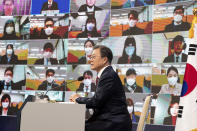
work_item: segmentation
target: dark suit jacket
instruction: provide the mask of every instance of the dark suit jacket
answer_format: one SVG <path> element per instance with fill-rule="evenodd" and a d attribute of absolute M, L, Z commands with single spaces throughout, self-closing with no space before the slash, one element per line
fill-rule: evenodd
<path fill-rule="evenodd" d="M 86 123 L 86 127 L 85 131 L 131 131 L 132 129 L 132 122 L 130 118 L 130 116 L 127 109 L 126 98 L 124 90 L 120 79 L 118 75 L 113 69 L 110 65 L 103 72 L 98 82 L 98 83 L 95 94 L 92 98 L 88 98 L 82 97 L 76 99 L 76 101 L 80 104 L 86 104 L 86 107 L 94 109 L 94 111 L 93 115 Z"/>
<path fill-rule="evenodd" d="M 96 91 L 96 87 L 95 83 L 91 83 L 91 92 L 95 92 Z M 76 90 L 79 91 L 84 91 L 84 83 L 80 83 L 80 85 L 78 89 Z"/>
<path fill-rule="evenodd" d="M 58 5 L 54 0 L 51 7 L 52 8 L 48 8 L 48 1 L 44 3 L 42 7 L 41 12 L 43 11 L 50 10 L 60 10 L 58 9 Z"/>
<path fill-rule="evenodd" d="M 165 58 L 163 62 L 164 63 L 174 63 L 174 54 L 171 55 L 166 57 Z M 184 62 L 187 62 L 187 55 L 183 53 L 182 54 L 182 60 L 180 61 Z"/>
<path fill-rule="evenodd" d="M 131 27 L 128 29 L 124 31 L 123 32 L 122 36 L 135 35 L 144 34 L 144 29 L 139 28 L 135 26 L 136 27 L 132 27 L 131 29 Z"/>
<path fill-rule="evenodd" d="M 48 80 L 43 81 L 40 85 L 39 84 L 38 90 L 47 90 L 47 85 L 50 84 L 46 81 Z M 52 84 L 52 89 L 53 91 L 57 91 L 62 90 L 58 87 L 60 86 L 56 83 L 54 81 Z M 54 89 L 53 90 L 53 88 L 54 88 Z"/>
<path fill-rule="evenodd" d="M 136 83 L 130 88 L 134 89 L 134 93 L 143 93 L 142 87 L 138 86 Z M 126 85 L 124 87 L 125 92 L 130 92 L 130 91 Z"/>
<path fill-rule="evenodd" d="M 25 82 L 22 81 L 15 83 L 13 81 L 11 81 L 11 85 L 10 85 L 11 86 L 11 90 L 22 90 L 22 86 L 25 85 Z M 4 89 L 4 86 L 5 86 L 5 81 L 4 80 L 0 82 L 2 83 L 2 89 Z M 21 83 L 22 82 L 22 84 Z M 22 85 L 22 84 L 24 84 Z"/>
<path fill-rule="evenodd" d="M 16 115 L 17 111 L 17 108 L 11 107 L 9 107 L 8 110 L 7 115 Z M 1 106 L 0 108 L 0 115 L 2 115 L 2 112 L 3 108 Z"/>
<path fill-rule="evenodd" d="M 43 65 L 44 63 L 44 58 L 36 60 L 35 65 Z M 50 61 L 52 65 L 57 65 L 58 63 L 57 59 L 53 58 L 50 58 Z"/>
<path fill-rule="evenodd" d="M 83 4 L 85 5 L 81 5 L 78 11 L 79 12 L 87 12 L 87 4 Z M 97 11 L 102 10 L 102 9 L 96 6 L 94 6 L 94 11 Z"/>
<path fill-rule="evenodd" d="M 165 125 L 172 125 L 172 116 L 167 116 L 169 117 L 165 117 L 163 123 Z"/>
<path fill-rule="evenodd" d="M 132 57 L 131 56 L 130 63 L 142 63 L 141 57 L 140 57 L 136 55 Z M 118 64 L 127 64 L 128 62 L 128 57 L 123 57 L 123 56 L 118 59 Z"/>
<path fill-rule="evenodd" d="M 182 31 L 188 31 L 190 28 L 190 23 L 186 22 L 183 22 L 179 25 L 174 25 L 174 21 L 172 21 L 172 23 L 168 25 L 166 25 L 165 30 L 165 32 L 169 32 Z"/>
<path fill-rule="evenodd" d="M 1 61 L 0 63 L 3 64 L 18 64 L 18 56 L 17 55 L 13 55 L 12 54 L 11 59 L 9 63 L 8 60 L 7 55 L 3 55 L 5 56 L 2 56 Z"/>

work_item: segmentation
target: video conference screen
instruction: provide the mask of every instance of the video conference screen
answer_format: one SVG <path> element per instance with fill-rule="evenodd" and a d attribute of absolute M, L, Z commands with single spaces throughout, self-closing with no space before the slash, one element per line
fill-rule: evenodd
<path fill-rule="evenodd" d="M 149 95 L 154 95 L 153 99 L 150 104 L 149 115 L 147 122 L 149 124 L 170 125 L 174 125 L 176 121 L 172 121 L 177 115 L 177 108 L 182 87 L 189 47 L 191 40 L 188 36 L 193 18 L 193 10 L 197 5 L 197 1 L 191 0 L 0 0 L 0 80 L 3 90 L 0 98 L 2 99 L 2 95 L 7 94 L 0 105 L 0 110 L 7 106 L 16 112 L 29 94 L 38 97 L 43 97 L 49 101 L 64 102 L 68 102 L 71 95 L 76 93 L 84 97 L 92 97 L 96 91 L 96 84 L 97 72 L 91 69 L 91 56 L 94 46 L 99 45 L 104 45 L 110 48 L 113 54 L 112 67 L 120 77 L 127 99 L 128 110 L 134 123 L 139 121 L 145 99 Z M 89 111 L 90 117 L 93 111 Z M 3 111 L 3 115 L 7 115 Z"/>

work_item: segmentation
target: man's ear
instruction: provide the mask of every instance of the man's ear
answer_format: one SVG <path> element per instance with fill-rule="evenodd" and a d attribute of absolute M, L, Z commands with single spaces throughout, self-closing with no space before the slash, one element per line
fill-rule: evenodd
<path fill-rule="evenodd" d="M 108 62 L 108 58 L 106 57 L 104 57 L 104 64 L 107 64 Z"/>

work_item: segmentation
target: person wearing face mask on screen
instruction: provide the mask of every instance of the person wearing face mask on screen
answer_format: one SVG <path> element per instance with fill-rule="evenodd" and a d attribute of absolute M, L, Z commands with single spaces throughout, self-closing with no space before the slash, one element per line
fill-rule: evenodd
<path fill-rule="evenodd" d="M 128 15 L 129 25 L 129 29 L 123 31 L 122 36 L 135 35 L 144 34 L 144 29 L 138 28 L 136 25 L 138 21 L 138 12 L 134 10 L 131 10 L 129 14 Z"/>
<path fill-rule="evenodd" d="M 125 92 L 138 93 L 143 93 L 142 87 L 138 86 L 136 82 L 136 78 L 137 74 L 135 70 L 136 69 L 130 68 L 129 68 L 126 73 L 126 78 L 124 80 L 124 84 L 125 82 L 124 88 Z"/>
<path fill-rule="evenodd" d="M 77 90 L 77 91 L 88 92 L 86 93 L 95 92 L 96 91 L 96 87 L 95 83 L 92 82 L 93 75 L 91 71 L 89 70 L 88 70 L 84 72 L 83 75 L 84 79 L 83 82 L 82 82 Z"/>
<path fill-rule="evenodd" d="M 102 10 L 102 9 L 96 6 L 95 7 L 96 0 L 86 0 L 86 3 L 86 4 L 80 6 L 80 7 L 78 11 L 79 12 L 92 12 Z M 85 0 L 84 0 L 84 1 L 85 1 Z"/>
<path fill-rule="evenodd" d="M 171 32 L 184 31 L 188 31 L 190 28 L 190 23 L 186 22 L 183 21 L 184 13 L 184 8 L 181 6 L 176 6 L 174 10 L 173 15 L 174 19 L 171 24 L 167 25 L 166 26 L 164 31 L 167 32 Z"/>
<path fill-rule="evenodd" d="M 53 58 L 52 57 L 54 49 L 53 44 L 48 42 L 48 43 L 45 44 L 43 48 L 43 58 L 41 59 L 36 60 L 35 64 L 38 65 L 57 65 L 58 63 L 57 59 Z"/>
<path fill-rule="evenodd" d="M 77 35 L 77 38 L 86 38 L 97 37 L 101 37 L 101 35 L 97 30 L 97 25 L 95 17 L 92 15 L 88 16 L 88 17 L 86 21 L 86 23 L 85 30 Z"/>
<path fill-rule="evenodd" d="M 83 56 L 80 58 L 78 63 L 81 64 L 87 64 L 90 60 L 91 55 L 93 50 L 93 48 L 95 45 L 95 43 L 91 40 L 88 39 L 87 42 L 86 40 L 84 44 L 85 56 Z"/>
<path fill-rule="evenodd" d="M 12 44 L 8 44 L 6 47 L 6 54 L 2 56 L 1 61 L 0 63 L 3 64 L 18 64 L 18 56 L 14 54 L 14 48 Z"/>
<path fill-rule="evenodd" d="M 135 115 L 134 104 L 133 100 L 131 98 L 127 98 L 126 100 L 127 104 L 127 108 L 129 113 L 132 120 L 132 122 L 136 123 L 137 122 L 139 121 L 139 116 Z"/>
<path fill-rule="evenodd" d="M 137 56 L 136 51 L 137 53 L 136 49 L 137 51 L 136 46 L 136 42 L 134 38 L 135 37 L 127 37 L 125 41 L 125 42 L 122 55 L 118 60 L 118 64 L 131 64 L 138 63 L 142 63 L 141 57 L 139 56 Z"/>
<path fill-rule="evenodd" d="M 177 68 L 173 66 L 172 66 L 168 68 L 167 72 L 167 76 L 168 84 L 166 84 L 162 85 L 161 89 L 159 93 L 165 94 L 169 94 L 180 95 L 181 93 L 182 86 L 179 82 L 178 84 L 179 80 L 179 74 Z"/>
<path fill-rule="evenodd" d="M 61 37 L 55 34 L 54 33 L 54 22 L 52 18 L 47 17 L 45 20 L 44 25 L 45 23 L 44 29 L 41 30 L 41 37 L 38 38 L 41 39 L 39 38 L 43 39 L 58 39 Z"/>
<path fill-rule="evenodd" d="M 16 115 L 17 110 L 15 109 L 17 108 L 11 107 L 11 98 L 9 94 L 4 94 L 1 99 L 0 116 L 1 114 L 1 116 Z"/>
<path fill-rule="evenodd" d="M 169 116 L 165 117 L 163 121 L 163 125 L 174 125 L 175 126 L 176 125 L 176 121 L 178 113 L 179 105 L 179 99 L 181 98 L 174 96 L 176 97 L 172 97 L 172 99 L 168 108 L 168 112 Z"/>
<path fill-rule="evenodd" d="M 4 27 L 3 36 L 0 38 L 3 40 L 16 40 L 21 38 L 17 36 L 15 30 L 15 24 L 13 20 L 7 20 Z"/>
<path fill-rule="evenodd" d="M 59 86 L 55 81 L 54 74 L 55 76 L 55 71 L 52 69 L 47 69 L 46 74 L 46 80 L 41 83 L 38 88 L 38 90 L 51 90 L 56 91 L 60 90 Z"/>

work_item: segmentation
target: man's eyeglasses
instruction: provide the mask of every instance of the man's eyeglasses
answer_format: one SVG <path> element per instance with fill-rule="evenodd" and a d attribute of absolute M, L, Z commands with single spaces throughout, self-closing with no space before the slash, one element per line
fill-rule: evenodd
<path fill-rule="evenodd" d="M 97 57 L 101 57 L 99 56 L 92 56 L 91 55 L 90 60 L 93 60 Z"/>
<path fill-rule="evenodd" d="M 47 29 L 49 27 L 53 27 L 53 25 L 51 24 L 46 25 Z"/>

